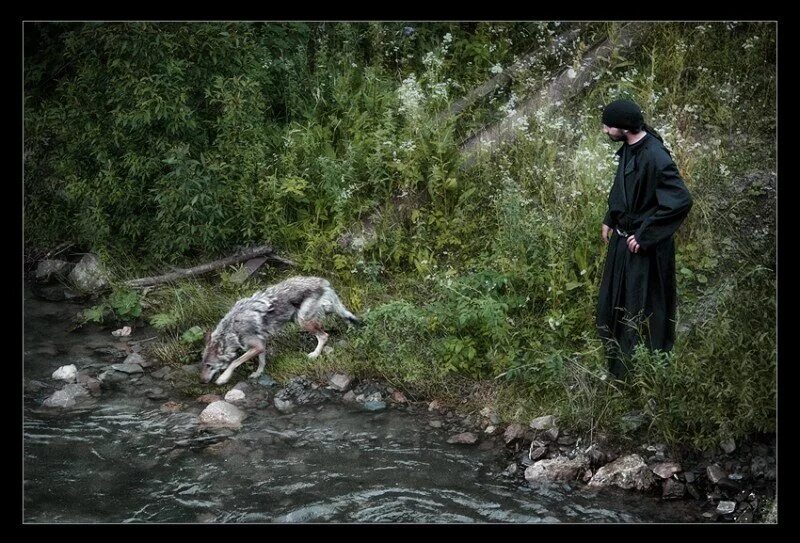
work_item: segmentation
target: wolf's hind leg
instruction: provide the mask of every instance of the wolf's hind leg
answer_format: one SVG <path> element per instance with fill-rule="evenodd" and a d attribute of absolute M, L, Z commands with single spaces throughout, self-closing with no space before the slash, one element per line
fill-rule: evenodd
<path fill-rule="evenodd" d="M 303 329 L 314 334 L 318 342 L 315 350 L 307 355 L 310 358 L 317 358 L 321 353 L 323 348 L 328 340 L 329 334 L 326 333 L 322 327 L 322 325 L 319 321 L 313 320 L 308 321 L 302 320 L 298 322 Z"/>

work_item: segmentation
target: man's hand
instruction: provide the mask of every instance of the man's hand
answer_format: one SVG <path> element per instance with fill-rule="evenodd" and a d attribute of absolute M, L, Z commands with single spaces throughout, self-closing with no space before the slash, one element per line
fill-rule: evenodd
<path fill-rule="evenodd" d="M 634 235 L 630 235 L 627 239 L 626 241 L 628 245 L 630 252 L 634 253 L 638 253 L 640 246 L 636 239 Z"/>
<path fill-rule="evenodd" d="M 613 230 L 612 228 L 604 224 L 602 224 L 601 234 L 601 238 L 605 244 L 608 244 Z"/>

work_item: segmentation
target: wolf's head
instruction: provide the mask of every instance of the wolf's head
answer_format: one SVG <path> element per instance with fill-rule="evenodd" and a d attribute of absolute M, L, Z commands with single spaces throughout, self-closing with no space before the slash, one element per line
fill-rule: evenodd
<path fill-rule="evenodd" d="M 200 378 L 203 383 L 209 383 L 216 374 L 225 370 L 237 354 L 236 348 L 226 342 L 222 338 L 208 332 L 206 335 L 206 345 L 203 354 L 200 370 Z"/>

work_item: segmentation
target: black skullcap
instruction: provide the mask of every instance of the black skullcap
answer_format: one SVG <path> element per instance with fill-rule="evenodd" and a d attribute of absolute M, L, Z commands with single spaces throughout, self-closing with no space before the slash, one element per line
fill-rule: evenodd
<path fill-rule="evenodd" d="M 633 101 L 626 99 L 617 99 L 606 106 L 603 112 L 602 121 L 606 126 L 618 128 L 622 129 L 637 130 L 641 129 L 644 123 L 643 115 L 639 106 Z"/>

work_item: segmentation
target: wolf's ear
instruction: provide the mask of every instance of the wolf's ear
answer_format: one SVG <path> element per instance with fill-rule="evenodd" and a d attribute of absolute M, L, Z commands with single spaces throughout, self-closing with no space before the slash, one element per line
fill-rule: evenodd
<path fill-rule="evenodd" d="M 209 330 L 208 329 L 205 333 L 204 338 L 205 344 L 208 344 L 210 340 L 211 336 L 211 331 Z"/>

